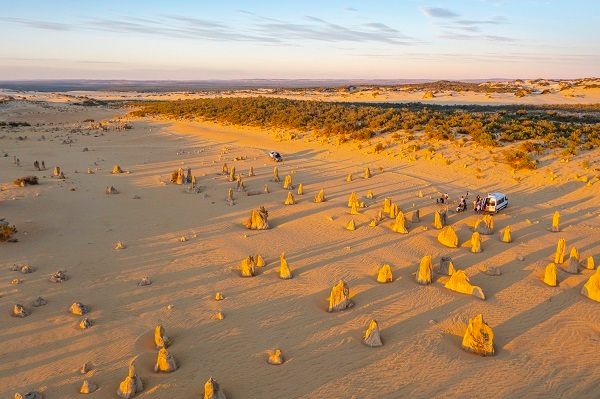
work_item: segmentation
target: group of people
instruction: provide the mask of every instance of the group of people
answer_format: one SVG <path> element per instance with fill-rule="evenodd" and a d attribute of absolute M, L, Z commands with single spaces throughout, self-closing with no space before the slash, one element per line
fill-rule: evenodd
<path fill-rule="evenodd" d="M 486 197 L 482 197 L 478 194 L 472 204 L 473 206 L 473 211 L 477 213 L 483 212 L 485 209 L 486 201 Z M 467 201 L 469 194 L 467 191 L 466 195 L 461 196 L 457 207 L 455 212 L 462 212 L 467 210 Z M 436 203 L 445 204 L 449 204 L 449 196 L 446 192 L 442 196 L 436 199 Z"/>

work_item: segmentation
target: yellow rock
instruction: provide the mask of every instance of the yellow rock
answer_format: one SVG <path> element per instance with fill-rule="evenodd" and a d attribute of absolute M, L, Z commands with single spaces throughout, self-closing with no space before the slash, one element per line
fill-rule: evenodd
<path fill-rule="evenodd" d="M 121 241 L 117 241 L 117 243 L 115 245 L 114 249 L 117 250 L 124 249 L 125 247 L 124 243 Z"/>
<path fill-rule="evenodd" d="M 97 389 L 98 388 L 96 384 L 87 380 L 84 380 L 81 387 L 80 388 L 80 393 L 83 394 L 89 394 L 95 392 Z"/>
<path fill-rule="evenodd" d="M 593 270 L 595 269 L 595 265 L 594 258 L 591 256 L 589 256 L 586 260 L 584 267 L 589 270 Z"/>
<path fill-rule="evenodd" d="M 462 346 L 465 350 L 484 356 L 489 356 L 494 355 L 494 334 L 491 328 L 485 322 L 482 315 L 480 314 L 470 320 L 462 341 Z"/>
<path fill-rule="evenodd" d="M 224 175 L 228 175 L 229 173 L 229 171 L 227 163 L 224 163 L 222 167 L 222 174 Z"/>
<path fill-rule="evenodd" d="M 372 347 L 378 347 L 383 345 L 380 335 L 378 324 L 375 320 L 371 320 L 366 331 L 365 332 L 362 341 L 365 345 Z"/>
<path fill-rule="evenodd" d="M 251 217 L 245 221 L 244 225 L 248 229 L 262 230 L 263 229 L 269 229 L 268 218 L 268 212 L 265 208 L 261 206 L 258 210 L 252 210 Z"/>
<path fill-rule="evenodd" d="M 290 175 L 286 175 L 286 176 L 284 179 L 283 188 L 288 190 L 292 190 L 293 189 L 292 180 L 292 176 Z"/>
<path fill-rule="evenodd" d="M 418 268 L 416 276 L 416 280 L 419 284 L 426 285 L 431 284 L 432 280 L 432 258 L 430 255 L 426 255 L 421 260 Z"/>
<path fill-rule="evenodd" d="M 265 262 L 262 256 L 258 254 L 252 259 L 254 259 L 254 263 L 256 267 L 263 267 L 265 266 Z"/>
<path fill-rule="evenodd" d="M 221 312 L 217 312 L 214 316 L 216 320 L 223 320 L 224 318 L 224 314 Z"/>
<path fill-rule="evenodd" d="M 423 198 L 424 196 L 421 190 L 419 190 L 417 194 L 418 199 L 419 198 Z"/>
<path fill-rule="evenodd" d="M 353 179 L 352 174 L 353 173 L 348 173 L 347 177 L 346 178 L 346 182 L 352 182 Z"/>
<path fill-rule="evenodd" d="M 249 176 L 247 177 L 251 177 L 255 175 L 254 171 L 252 166 L 250 166 L 249 170 L 247 175 Z"/>
<path fill-rule="evenodd" d="M 399 208 L 397 204 L 392 204 L 390 207 L 389 213 L 389 217 L 392 219 L 395 219 L 399 212 Z"/>
<path fill-rule="evenodd" d="M 255 274 L 254 266 L 255 268 L 255 263 L 252 257 L 251 256 L 247 256 L 244 260 L 242 260 L 240 267 L 240 273 L 242 277 L 253 277 Z"/>
<path fill-rule="evenodd" d="M 470 251 L 473 253 L 478 253 L 482 251 L 481 246 L 481 240 L 479 232 L 475 231 L 472 235 L 471 239 L 470 240 Z"/>
<path fill-rule="evenodd" d="M 269 189 L 267 184 L 265 184 L 264 187 L 263 191 L 265 191 L 263 192 L 267 194 L 269 193 Z"/>
<path fill-rule="evenodd" d="M 274 365 L 279 365 L 283 364 L 284 360 L 280 349 L 274 349 L 273 351 L 269 351 L 269 355 L 267 359 L 267 363 Z"/>
<path fill-rule="evenodd" d="M 434 218 L 434 225 L 433 223 L 434 228 L 438 229 L 439 230 L 443 228 L 444 226 L 443 218 L 442 217 L 442 213 L 439 211 L 435 211 Z"/>
<path fill-rule="evenodd" d="M 570 253 L 569 259 L 566 264 L 567 265 L 563 265 L 563 269 L 567 272 L 573 274 L 578 274 L 579 272 L 579 268 L 580 264 L 579 259 L 579 254 L 576 248 L 572 246 Z"/>
<path fill-rule="evenodd" d="M 399 233 L 404 234 L 408 234 L 408 231 L 406 227 L 405 217 L 403 212 L 399 211 L 395 219 L 394 223 L 392 223 L 391 227 L 393 231 Z"/>
<path fill-rule="evenodd" d="M 299 195 L 303 195 L 304 193 L 303 189 L 303 185 L 301 182 L 298 186 L 297 193 Z"/>
<path fill-rule="evenodd" d="M 364 173 L 364 178 L 367 179 L 371 177 L 371 173 L 369 168 L 367 168 L 369 167 L 365 168 Z"/>
<path fill-rule="evenodd" d="M 204 394 L 203 399 L 226 399 L 226 397 L 219 385 L 211 376 L 205 384 L 204 389 Z"/>
<path fill-rule="evenodd" d="M 453 262 L 451 258 L 447 256 L 443 256 L 440 258 L 440 262 L 438 267 L 439 268 L 435 271 L 440 274 L 451 276 L 455 273 L 455 268 Z"/>
<path fill-rule="evenodd" d="M 353 191 L 350 195 L 348 201 L 348 207 L 351 208 L 354 206 L 358 207 L 360 204 L 359 200 L 358 199 L 357 193 Z"/>
<path fill-rule="evenodd" d="M 326 200 L 325 195 L 323 187 L 316 195 L 314 199 L 315 204 L 316 203 L 320 203 L 325 201 Z"/>
<path fill-rule="evenodd" d="M 177 368 L 177 364 L 175 359 L 171 353 L 167 349 L 163 347 L 163 348 L 159 349 L 156 363 L 154 367 L 154 372 L 174 372 Z"/>
<path fill-rule="evenodd" d="M 69 311 L 74 315 L 76 315 L 81 316 L 88 313 L 89 312 L 88 307 L 80 302 L 75 302 L 70 306 Z"/>
<path fill-rule="evenodd" d="M 123 171 L 119 165 L 117 164 L 116 163 L 113 167 L 112 172 L 110 173 L 114 174 L 118 174 L 123 173 Z"/>
<path fill-rule="evenodd" d="M 555 263 L 550 263 L 545 267 L 543 282 L 548 285 L 554 287 L 557 285 L 557 268 Z"/>
<path fill-rule="evenodd" d="M 235 166 L 232 166 L 229 172 L 229 176 L 228 180 L 231 182 L 235 181 L 236 179 L 236 173 L 235 175 L 236 170 Z M 180 184 L 179 182 L 178 184 Z"/>
<path fill-rule="evenodd" d="M 60 167 L 59 166 L 55 166 L 53 170 L 53 176 L 55 177 L 59 177 L 61 173 Z"/>
<path fill-rule="evenodd" d="M 559 232 L 560 230 L 560 213 L 557 211 L 555 211 L 553 215 L 552 222 L 551 232 Z"/>
<path fill-rule="evenodd" d="M 162 325 L 158 324 L 155 328 L 154 335 L 154 339 L 155 345 L 157 348 L 168 347 L 170 344 L 170 339 L 167 337 L 165 335 L 164 329 Z"/>
<path fill-rule="evenodd" d="M 581 294 L 595 301 L 600 302 L 600 268 L 598 268 L 590 277 L 586 283 L 581 290 Z"/>
<path fill-rule="evenodd" d="M 216 301 L 220 301 L 224 299 L 224 297 L 221 292 L 217 292 L 215 295 L 215 299 Z"/>
<path fill-rule="evenodd" d="M 564 238 L 560 238 L 558 241 L 556 250 L 555 252 L 554 263 L 559 264 L 560 264 L 564 263 L 564 259 L 566 251 L 566 242 Z"/>
<path fill-rule="evenodd" d="M 502 242 L 509 243 L 513 242 L 512 241 L 511 232 L 511 228 L 512 227 L 508 226 L 503 230 Z"/>
<path fill-rule="evenodd" d="M 350 221 L 345 225 L 346 230 L 353 231 L 356 229 L 356 225 L 355 224 L 354 219 L 350 219 Z"/>
<path fill-rule="evenodd" d="M 349 294 L 349 289 L 347 285 L 344 280 L 340 280 L 332 289 L 330 293 L 329 299 L 328 312 L 340 311 L 348 308 L 352 306 Z"/>
<path fill-rule="evenodd" d="M 382 283 L 388 283 L 393 281 L 392 271 L 390 266 L 387 264 L 383 264 L 379 269 L 377 277 L 377 282 Z"/>
<path fill-rule="evenodd" d="M 456 270 L 451 276 L 449 280 L 446 282 L 445 287 L 446 288 L 457 292 L 475 296 L 483 300 L 485 299 L 485 295 L 480 287 L 472 285 L 469 280 L 466 274 L 463 270 Z"/>
<path fill-rule="evenodd" d="M 384 200 L 383 209 L 383 213 L 389 213 L 390 211 L 391 205 L 392 207 L 392 202 L 390 197 L 386 197 Z"/>
<path fill-rule="evenodd" d="M 291 191 L 290 190 L 287 194 L 286 200 L 284 201 L 284 205 L 293 205 L 295 204 L 295 200 L 293 196 Z"/>
<path fill-rule="evenodd" d="M 437 238 L 440 243 L 447 247 L 454 248 L 458 248 L 458 237 L 452 226 L 447 226 L 439 233 Z"/>
<path fill-rule="evenodd" d="M 280 180 L 278 172 L 278 167 L 276 166 L 274 166 L 273 171 L 273 177 L 272 181 L 277 182 L 281 181 Z"/>
<path fill-rule="evenodd" d="M 133 361 L 132 361 L 129 366 L 128 376 L 120 383 L 117 395 L 122 398 L 127 399 L 133 398 L 136 394 L 143 391 L 143 384 L 141 378 L 137 375 Z"/>
<path fill-rule="evenodd" d="M 378 224 L 376 219 L 372 219 L 369 224 L 368 226 L 371 227 L 376 227 Z"/>
<path fill-rule="evenodd" d="M 282 279 L 291 279 L 292 277 L 292 273 L 290 269 L 286 259 L 285 258 L 285 254 L 283 251 L 280 256 L 280 262 L 279 277 Z"/>
<path fill-rule="evenodd" d="M 374 198 L 374 194 L 373 194 L 372 190 L 369 190 L 367 193 L 366 197 L 369 199 L 373 199 Z"/>
<path fill-rule="evenodd" d="M 474 231 L 478 232 L 481 234 L 485 235 L 489 235 L 493 234 L 494 226 L 493 217 L 490 215 L 483 215 L 476 223 L 474 229 Z"/>

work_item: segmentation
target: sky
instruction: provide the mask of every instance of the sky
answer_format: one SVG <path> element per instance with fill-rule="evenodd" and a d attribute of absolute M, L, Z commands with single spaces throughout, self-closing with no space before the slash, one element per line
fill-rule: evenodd
<path fill-rule="evenodd" d="M 47 79 L 77 79 L 194 80 L 217 79 L 444 79 L 539 78 L 571 78 L 600 76 L 600 0 L 456 0 L 452 1 L 390 0 L 256 0 L 252 1 L 154 0 L 22 0 L 18 1 L 0 0 L 0 80 Z"/>

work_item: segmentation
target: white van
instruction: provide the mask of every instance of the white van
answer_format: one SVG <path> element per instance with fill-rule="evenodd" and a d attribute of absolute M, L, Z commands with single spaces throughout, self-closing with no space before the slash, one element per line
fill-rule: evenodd
<path fill-rule="evenodd" d="M 492 213 L 496 213 L 508 206 L 508 197 L 501 193 L 496 192 L 488 194 L 485 201 L 484 210 L 486 212 Z"/>

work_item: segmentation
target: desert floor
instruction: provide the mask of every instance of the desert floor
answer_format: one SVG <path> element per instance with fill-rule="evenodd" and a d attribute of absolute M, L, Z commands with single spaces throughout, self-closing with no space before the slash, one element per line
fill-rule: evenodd
<path fill-rule="evenodd" d="M 108 108 L 11 101 L 0 106 L 0 120 L 29 121 L 33 127 L 0 130 L 0 170 L 0 216 L 18 227 L 18 243 L 0 243 L 0 398 L 10 398 L 17 391 L 39 390 L 48 399 L 75 397 L 84 378 L 100 385 L 93 398 L 116 398 L 117 385 L 127 374 L 127 363 L 134 357 L 145 387 L 139 398 L 201 398 L 204 382 L 213 375 L 229 398 L 591 398 L 600 396 L 600 305 L 579 294 L 591 271 L 572 276 L 559 271 L 559 287 L 547 287 L 539 278 L 551 259 L 559 236 L 578 248 L 582 258 L 592 255 L 600 263 L 600 182 L 587 186 L 575 175 L 594 175 L 580 166 L 580 160 L 597 160 L 598 152 L 586 153 L 567 163 L 545 158 L 537 171 L 512 175 L 507 166 L 493 162 L 490 152 L 479 149 L 448 165 L 438 159 L 409 162 L 385 153 L 377 155 L 348 144 L 340 147 L 309 140 L 279 141 L 269 132 L 196 123 L 135 120 L 131 130 L 69 132 L 88 119 L 109 119 L 125 112 Z M 484 236 L 481 254 L 471 254 L 466 248 L 448 249 L 437 242 L 432 222 L 436 196 L 447 191 L 454 202 L 467 191 L 473 196 L 499 190 L 509 195 L 510 207 L 495 217 L 496 235 Z M 441 275 L 429 286 L 417 285 L 413 275 L 421 257 L 429 253 L 437 264 L 441 255 L 449 255 L 487 295 L 486 301 L 444 289 Z M 481 312 L 495 334 L 496 356 L 484 358 L 461 350 L 461 340 L 469 318 Z M 422 219 L 404 235 L 390 231 L 390 218 L 375 227 L 367 227 L 387 195 L 405 211 L 420 209 Z M 155 374 L 152 369 L 156 358 L 150 331 L 160 322 L 173 340 L 170 350 L 181 366 L 172 374 Z M 281 151 L 286 161 L 278 165 L 280 177 L 291 174 L 295 185 L 303 183 L 305 192 L 294 206 L 283 206 L 287 191 L 271 180 L 273 164 L 265 154 L 272 149 Z M 347 281 L 355 307 L 339 313 L 326 313 L 328 290 L 340 279 Z M 245 175 L 252 165 L 257 176 L 243 178 L 248 194 L 235 191 L 236 205 L 228 206 L 225 192 L 235 184 L 219 173 L 224 162 Z M 191 167 L 203 192 L 196 194 L 168 182 L 171 171 Z M 261 254 L 268 263 L 255 278 L 240 278 L 236 268 L 246 255 Z M 463 243 L 469 239 L 476 216 L 470 211 L 458 214 L 450 211 L 449 219 Z M 241 224 L 261 204 L 269 210 L 270 231 L 248 231 Z M 360 340 L 370 318 L 379 321 L 384 347 L 368 348 Z M 94 326 L 85 331 L 76 328 L 80 319 L 67 311 L 75 300 L 88 305 Z M 355 219 L 357 231 L 343 228 L 350 219 L 346 200 L 354 190 L 367 205 Z M 385 262 L 392 266 L 395 281 L 385 285 L 375 282 L 376 269 Z M 278 279 L 279 254 L 284 251 L 295 277 L 289 281 Z M 287 362 L 280 366 L 266 364 L 267 350 L 280 347 Z M 29 174 L 40 176 L 39 186 L 14 187 L 11 180 Z M 24 319 L 10 316 L 13 304 L 22 303 L 33 312 Z M 562 216 L 562 233 L 549 233 L 552 215 L 558 209 Z M 57 285 L 48 281 L 49 274 L 65 269 L 70 279 Z M 36 271 L 28 275 L 9 270 L 12 264 L 30 264 Z M 509 224 L 512 228 L 514 243 L 500 242 L 500 232 Z M 480 271 L 487 266 L 502 267 L 502 276 L 490 276 Z M 311 198 L 323 187 L 328 201 L 316 205 Z M 67 180 L 50 178 L 53 166 L 61 166 Z M 49 304 L 31 308 L 31 301 L 41 294 Z M 45 161 L 48 171 L 34 171 L 33 160 Z M 86 376 L 77 371 L 85 361 L 94 365 Z M 137 286 L 143 275 L 152 278 L 152 286 Z M 111 175 L 114 163 L 130 173 Z M 453 147 L 440 149 L 449 157 L 458 158 Z M 104 194 L 109 184 L 121 191 L 116 195 Z M 374 173 L 369 180 L 361 176 L 366 166 Z M 122 250 L 112 249 L 119 239 L 127 246 Z M 214 301 L 216 291 L 222 292 L 226 300 Z M 364 199 L 368 190 L 374 190 L 374 200 Z M 222 321 L 213 317 L 219 310 L 226 316 Z M 21 167 L 13 164 L 13 155 L 20 157 Z M 24 280 L 20 285 L 9 284 L 15 277 Z M 354 173 L 354 181 L 346 182 L 347 173 Z M 550 169 L 559 176 L 552 182 Z M 271 193 L 262 193 L 266 183 Z"/>

